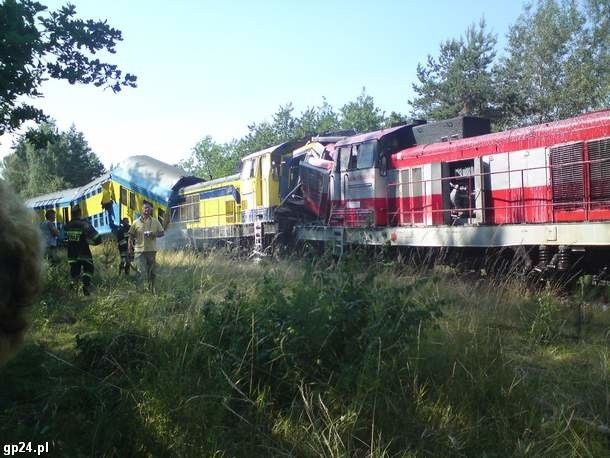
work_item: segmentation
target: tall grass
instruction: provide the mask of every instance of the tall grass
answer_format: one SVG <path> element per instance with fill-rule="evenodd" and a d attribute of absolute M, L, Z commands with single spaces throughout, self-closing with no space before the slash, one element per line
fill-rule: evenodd
<path fill-rule="evenodd" d="M 88 299 L 71 290 L 65 265 L 46 268 L 47 287 L 32 317 L 33 324 L 25 347 L 16 358 L 0 370 L 0 435 L 3 443 L 50 441 L 54 455 L 78 456 L 603 456 L 609 453 L 606 429 L 609 421 L 608 312 L 588 307 L 584 324 L 564 297 L 550 290 L 533 293 L 517 282 L 466 278 L 444 267 L 425 271 L 408 262 L 398 263 L 360 253 L 337 261 L 323 256 L 300 260 L 263 260 L 260 264 L 189 252 L 161 253 L 158 294 L 137 293 L 131 279 L 117 276 L 117 261 L 110 250 L 96 252 L 95 295 Z"/>

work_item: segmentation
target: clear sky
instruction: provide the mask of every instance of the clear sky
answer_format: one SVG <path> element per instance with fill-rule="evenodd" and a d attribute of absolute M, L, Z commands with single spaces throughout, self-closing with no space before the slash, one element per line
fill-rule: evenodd
<path fill-rule="evenodd" d="M 170 163 L 186 158 L 197 141 L 207 135 L 220 142 L 243 136 L 249 124 L 270 119 L 280 106 L 292 102 L 297 115 L 307 107 L 318 106 L 324 97 L 336 109 L 360 95 L 363 86 L 379 107 L 388 114 L 392 111 L 408 114 L 417 64 L 426 62 L 428 53 L 437 57 L 441 41 L 461 36 L 469 26 L 484 17 L 490 31 L 499 36 L 498 52 L 502 50 L 508 29 L 522 11 L 523 0 L 393 0 L 249 0 L 173 0 L 73 0 L 79 17 L 105 20 L 122 31 L 124 40 L 117 44 L 117 54 L 103 57 L 123 70 L 138 75 L 138 87 L 125 89 L 117 94 L 91 86 L 71 86 L 67 82 L 47 81 L 41 89 L 45 97 L 34 101 L 65 130 L 73 123 L 107 167 L 130 155 L 145 154 Z M 12 138 L 0 136 L 0 157 L 10 153 Z M 53 9 L 67 2 L 54 0 L 40 0 Z"/>

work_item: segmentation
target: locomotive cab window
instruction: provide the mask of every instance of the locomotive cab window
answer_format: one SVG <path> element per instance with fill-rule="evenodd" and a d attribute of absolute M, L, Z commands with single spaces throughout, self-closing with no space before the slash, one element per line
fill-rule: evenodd
<path fill-rule="evenodd" d="M 339 149 L 339 154 L 338 152 L 340 170 L 345 171 L 349 170 L 349 163 L 350 165 L 352 147 L 350 146 L 344 146 Z"/>
<path fill-rule="evenodd" d="M 349 161 L 347 166 L 348 170 L 356 170 L 357 168 L 357 164 L 358 150 L 360 145 L 353 145 L 349 156 Z"/>
<path fill-rule="evenodd" d="M 247 179 L 252 177 L 253 175 L 253 161 L 254 160 L 250 159 L 243 162 L 242 173 L 241 175 L 242 179 Z"/>
<path fill-rule="evenodd" d="M 350 171 L 366 169 L 374 167 L 376 158 L 377 146 L 377 141 L 370 141 L 361 144 L 345 146 L 340 148 L 338 154 L 341 171 Z"/>
<path fill-rule="evenodd" d="M 357 169 L 363 169 L 370 168 L 374 166 L 377 141 L 370 141 L 358 145 L 357 151 L 356 166 Z"/>
<path fill-rule="evenodd" d="M 278 160 L 272 160 L 271 165 L 271 177 L 273 181 L 279 181 L 280 169 L 279 165 Z"/>
<path fill-rule="evenodd" d="M 254 165 L 251 171 L 250 178 L 258 177 L 256 176 L 261 177 L 262 175 L 262 164 L 261 157 L 257 157 L 254 161 Z"/>

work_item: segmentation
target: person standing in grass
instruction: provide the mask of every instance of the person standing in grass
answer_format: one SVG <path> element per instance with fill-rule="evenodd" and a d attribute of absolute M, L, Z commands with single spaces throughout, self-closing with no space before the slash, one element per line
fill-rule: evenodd
<path fill-rule="evenodd" d="M 136 281 L 139 289 L 141 289 L 144 275 L 150 292 L 154 292 L 154 284 L 156 272 L 156 239 L 164 235 L 163 227 L 159 221 L 152 216 L 152 204 L 145 201 L 142 208 L 142 215 L 134 221 L 128 233 L 129 237 L 129 252 L 134 254 L 134 259 L 137 270 Z"/>
<path fill-rule="evenodd" d="M 86 296 L 91 293 L 92 284 L 91 280 L 94 272 L 94 266 L 92 256 L 89 245 L 97 245 L 101 243 L 101 237 L 95 229 L 87 220 L 83 218 L 80 207 L 76 206 L 71 209 L 72 219 L 66 224 L 64 229 L 67 241 L 68 261 L 70 268 L 70 275 L 72 279 L 74 287 L 78 289 L 78 281 L 79 275 L 82 279 L 83 292 Z"/>
<path fill-rule="evenodd" d="M 43 238 L 45 242 L 45 255 L 51 264 L 56 264 L 57 260 L 57 244 L 59 233 L 55 222 L 56 214 L 55 210 L 47 210 L 45 214 L 45 221 L 41 225 L 41 229 L 43 234 Z"/>
<path fill-rule="evenodd" d="M 120 258 L 119 271 L 119 275 L 124 272 L 126 276 L 129 274 L 131 263 L 130 255 L 128 247 L 128 233 L 130 228 L 129 219 L 127 218 L 123 218 L 118 226 L 111 224 L 111 227 L 116 236 Z"/>

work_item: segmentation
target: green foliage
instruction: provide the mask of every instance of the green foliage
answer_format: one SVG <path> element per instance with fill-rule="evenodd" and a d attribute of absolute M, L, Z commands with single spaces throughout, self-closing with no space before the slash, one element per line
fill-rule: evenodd
<path fill-rule="evenodd" d="M 341 115 L 341 128 L 346 129 L 353 129 L 357 132 L 365 132 L 377 130 L 383 127 L 385 118 L 382 110 L 375 106 L 373 97 L 366 93 L 366 89 L 363 87 L 361 94 L 357 97 L 355 101 L 349 102 L 340 109 Z"/>
<path fill-rule="evenodd" d="M 531 323 L 529 329 L 529 336 L 535 344 L 546 344 L 556 342 L 561 336 L 565 323 L 564 319 L 561 317 L 560 310 L 555 298 L 549 292 L 536 296 L 534 304 L 531 307 Z"/>
<path fill-rule="evenodd" d="M 39 89 L 41 82 L 49 78 L 66 80 L 71 84 L 79 83 L 110 87 L 114 92 L 119 92 L 123 86 L 135 87 L 136 77 L 128 73 L 124 75 L 115 65 L 102 62 L 92 56 L 104 50 L 114 54 L 116 42 L 123 40 L 121 32 L 111 27 L 104 21 L 83 20 L 76 18 L 76 10 L 74 5 L 68 4 L 55 11 L 48 11 L 47 7 L 38 2 L 30 0 L 5 0 L 0 6 L 0 63 L 0 134 L 17 129 L 26 119 L 39 121 L 45 119 L 44 113 L 30 105 L 18 102 L 21 96 L 36 97 L 41 95 Z"/>
<path fill-rule="evenodd" d="M 602 108 L 610 104 L 610 13 L 607 0 L 589 0 L 578 2 L 568 0 L 541 0 L 532 4 L 526 4 L 522 14 L 509 30 L 507 48 L 500 59 L 496 60 L 496 38 L 485 30 L 485 22 L 481 21 L 478 27 L 470 26 L 463 38 L 447 40 L 441 44 L 438 58 L 429 56 L 426 65 L 418 64 L 417 73 L 418 83 L 412 85 L 417 97 L 410 101 L 413 116 L 436 119 L 444 119 L 460 115 L 475 115 L 491 118 L 496 128 L 508 128 L 566 118 L 590 110 Z"/>
<path fill-rule="evenodd" d="M 187 160 L 181 162 L 180 165 L 191 174 L 210 180 L 227 176 L 235 172 L 239 161 L 234 144 L 219 144 L 213 141 L 212 136 L 207 136 L 198 142 L 193 149 L 190 156 Z"/>
<path fill-rule="evenodd" d="M 414 116 L 438 120 L 450 118 L 460 115 L 481 116 L 495 119 L 495 92 L 492 68 L 496 53 L 495 48 L 497 41 L 496 37 L 487 31 L 485 21 L 481 20 L 477 27 L 473 24 L 467 29 L 464 37 L 449 40 L 440 44 L 440 56 L 436 59 L 429 55 L 426 66 L 418 65 L 417 70 L 418 84 L 413 84 L 413 89 L 416 94 L 415 98 L 409 102 L 413 109 Z"/>
<path fill-rule="evenodd" d="M 610 94 L 610 72 L 608 68 L 608 51 L 609 35 L 607 19 L 601 19 L 608 13 L 607 1 L 604 6 L 599 2 L 587 2 L 591 9 L 584 9 L 574 1 L 542 0 L 535 9 L 530 5 L 526 6 L 523 13 L 511 28 L 508 37 L 507 57 L 502 60 L 498 75 L 502 83 L 499 89 L 510 115 L 506 121 L 510 124 L 527 124 L 550 121 L 569 117 L 590 109 L 599 108 L 609 101 Z M 591 16 L 587 17 L 587 11 L 592 12 Z"/>
<path fill-rule="evenodd" d="M 593 313 L 577 343 L 569 335 L 571 313 L 551 292 L 529 293 L 518 285 L 475 283 L 448 273 L 420 272 L 365 253 L 347 256 L 338 263 L 325 256 L 311 261 L 277 261 L 254 264 L 192 253 L 160 253 L 159 294 L 137 294 L 131 279 L 116 275 L 116 265 L 104 265 L 105 251 L 99 246 L 95 251 L 95 294 L 87 299 L 70 291 L 67 262 L 46 268 L 47 284 L 39 306 L 33 309 L 32 328 L 22 352 L 0 371 L 0 435 L 6 443 L 49 441 L 53 455 L 98 456 L 566 456 L 603 456 L 607 450 L 606 437 L 596 427 L 607 423 L 607 385 L 608 381 L 607 312 Z M 550 329 L 552 338 L 536 339 Z"/>
<path fill-rule="evenodd" d="M 193 149 L 189 158 L 179 164 L 190 172 L 208 179 L 218 178 L 229 175 L 239 169 L 239 160 L 246 155 L 293 139 L 310 137 L 314 135 L 339 129 L 339 122 L 338 115 L 324 98 L 319 107 L 309 107 L 298 116 L 293 115 L 294 109 L 290 103 L 284 106 L 280 106 L 270 122 L 265 121 L 248 125 L 249 132 L 242 139 L 236 139 L 223 144 L 216 143 L 209 135 L 197 143 Z"/>
<path fill-rule="evenodd" d="M 103 173 L 105 169 L 98 157 L 90 148 L 83 134 L 73 126 L 66 132 L 59 132 L 53 122 L 40 124 L 30 129 L 19 138 L 14 152 L 3 159 L 3 175 L 23 197 L 30 197 L 72 187 L 82 186 Z"/>
<path fill-rule="evenodd" d="M 407 124 L 411 121 L 411 120 L 404 115 L 403 114 L 392 111 L 385 121 L 384 123 L 384 127 L 392 127 Z"/>
<path fill-rule="evenodd" d="M 364 87 L 361 95 L 344 105 L 338 112 L 323 97 L 321 105 L 307 108 L 296 117 L 291 103 L 279 107 L 271 120 L 252 124 L 248 126 L 249 131 L 244 137 L 222 144 L 215 143 L 210 135 L 204 137 L 193 149 L 189 158 L 179 164 L 190 172 L 206 178 L 218 178 L 232 173 L 239 165 L 239 159 L 251 153 L 295 139 L 308 139 L 315 135 L 349 129 L 353 129 L 359 132 L 366 132 L 409 122 L 405 116 L 393 111 L 387 119 L 381 110 L 375 106 L 373 97 L 367 94 Z"/>
<path fill-rule="evenodd" d="M 307 265 L 301 279 L 287 285 L 270 274 L 257 283 L 252 300 L 231 294 L 226 298 L 218 312 L 208 317 L 204 334 L 214 336 L 211 341 L 215 346 L 237 354 L 249 345 L 252 349 L 251 376 L 258 380 L 258 386 L 268 386 L 274 392 L 283 393 L 289 403 L 298 393 L 298 384 L 304 383 L 311 387 L 323 385 L 333 380 L 345 389 L 354 389 L 363 373 L 374 367 L 380 344 L 385 348 L 407 348 L 414 343 L 416 334 L 428 328 L 438 314 L 440 304 L 435 296 L 418 300 L 418 292 L 426 286 L 427 282 L 390 285 L 375 280 L 375 275 L 368 271 L 359 276 L 356 263 L 341 263 L 332 270 L 320 270 L 318 265 Z M 229 333 L 226 329 L 226 322 L 232 323 L 233 331 Z"/>
<path fill-rule="evenodd" d="M 302 112 L 300 117 L 297 121 L 296 128 L 296 138 L 306 138 L 315 135 L 335 131 L 340 127 L 339 115 L 327 101 L 324 97 L 320 106 L 308 108 Z"/>

